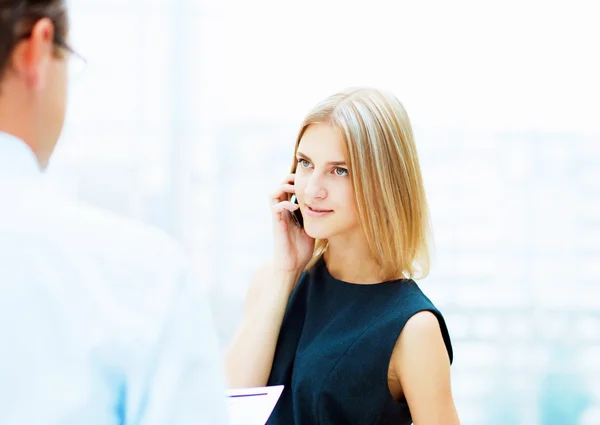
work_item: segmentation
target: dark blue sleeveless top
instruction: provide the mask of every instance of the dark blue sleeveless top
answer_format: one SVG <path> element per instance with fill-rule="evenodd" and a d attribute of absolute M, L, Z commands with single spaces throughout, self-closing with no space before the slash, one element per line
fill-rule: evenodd
<path fill-rule="evenodd" d="M 401 331 L 410 317 L 421 311 L 430 311 L 437 316 L 451 363 L 453 354 L 447 327 L 441 314 L 413 280 L 397 280 L 369 285 L 352 284 L 340 281 L 329 274 L 322 258 L 310 272 L 303 274 L 289 300 L 282 324 L 268 385 L 286 385 L 267 425 L 341 425 L 345 424 L 376 425 L 391 424 L 400 425 L 413 423 L 406 400 L 398 402 L 391 395 L 388 385 L 388 371 L 393 349 Z"/>

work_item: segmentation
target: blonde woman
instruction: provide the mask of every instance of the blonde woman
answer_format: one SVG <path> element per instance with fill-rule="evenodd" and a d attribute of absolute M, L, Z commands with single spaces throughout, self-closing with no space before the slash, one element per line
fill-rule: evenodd
<path fill-rule="evenodd" d="M 227 356 L 227 369 L 231 388 L 284 384 L 285 389 L 268 423 L 275 425 L 310 424 L 374 424 L 457 425 L 459 421 L 451 392 L 450 373 L 452 350 L 449 334 L 442 315 L 413 280 L 426 277 L 429 267 L 429 216 L 420 168 L 409 119 L 402 105 L 393 95 L 370 88 L 358 88 L 333 95 L 315 107 L 305 119 L 297 138 L 292 172 L 272 195 L 274 258 L 256 273 L 248 291 L 242 326 L 234 338 Z M 303 227 L 295 223 L 292 215 L 301 213 Z M 298 204 L 290 200 L 291 194 L 296 195 Z"/>

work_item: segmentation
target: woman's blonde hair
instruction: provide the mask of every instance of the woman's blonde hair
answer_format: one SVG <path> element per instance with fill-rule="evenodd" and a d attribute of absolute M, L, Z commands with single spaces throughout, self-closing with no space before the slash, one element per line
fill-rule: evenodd
<path fill-rule="evenodd" d="M 418 158 L 409 117 L 400 101 L 392 94 L 371 88 L 352 88 L 329 97 L 317 105 L 304 119 L 296 141 L 292 174 L 297 170 L 295 155 L 304 132 L 311 124 L 329 124 L 338 129 L 341 135 L 354 189 L 359 218 L 372 255 L 381 268 L 383 279 L 412 278 L 417 279 L 426 277 L 430 266 L 429 247 L 431 240 L 428 207 Z M 312 258 L 306 269 L 310 269 L 321 257 L 327 249 L 327 240 L 317 240 Z"/>

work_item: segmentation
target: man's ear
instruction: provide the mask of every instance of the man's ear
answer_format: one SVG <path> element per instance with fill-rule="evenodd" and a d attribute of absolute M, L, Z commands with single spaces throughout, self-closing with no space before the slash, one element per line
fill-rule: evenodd
<path fill-rule="evenodd" d="M 54 57 L 55 46 L 54 43 L 54 25 L 50 19 L 46 18 L 42 18 L 35 23 L 31 31 L 31 36 L 19 43 L 13 51 L 12 60 L 12 67 L 15 72 L 22 77 L 27 85 L 36 90 L 42 89 L 46 83 L 48 71 Z"/>

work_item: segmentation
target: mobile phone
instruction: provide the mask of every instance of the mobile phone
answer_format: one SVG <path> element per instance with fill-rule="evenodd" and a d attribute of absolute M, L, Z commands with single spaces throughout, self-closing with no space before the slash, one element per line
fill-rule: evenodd
<path fill-rule="evenodd" d="M 293 211 L 290 212 L 292 219 L 297 226 L 302 228 L 303 226 L 303 218 L 300 209 L 298 208 L 297 210 Z M 290 201 L 293 203 L 298 204 L 297 198 L 295 194 L 294 193 L 291 197 Z"/>

